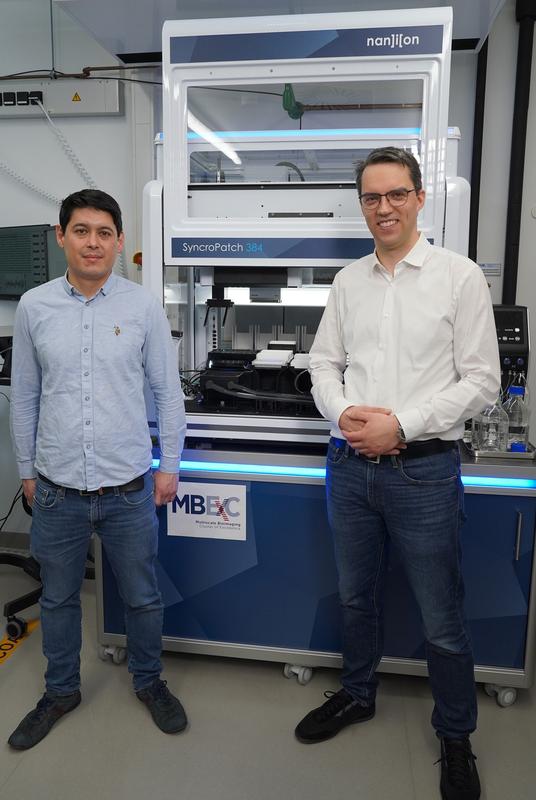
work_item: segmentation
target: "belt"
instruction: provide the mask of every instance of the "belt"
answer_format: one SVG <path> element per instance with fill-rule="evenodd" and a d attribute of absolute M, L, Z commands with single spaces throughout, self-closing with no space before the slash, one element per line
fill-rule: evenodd
<path fill-rule="evenodd" d="M 435 438 L 432 439 L 408 443 L 405 449 L 401 449 L 399 454 L 394 458 L 406 459 L 410 459 L 443 453 L 458 448 L 458 440 L 443 440 Z M 339 448 L 345 448 L 347 454 L 353 454 L 362 459 L 376 463 L 380 463 L 382 461 L 391 460 L 394 456 L 386 455 L 381 455 L 368 457 L 353 449 L 349 443 L 344 439 L 332 437 L 331 441 Z"/>
<path fill-rule="evenodd" d="M 144 476 L 141 475 L 122 485 L 101 487 L 95 490 L 80 490 L 69 487 L 64 487 L 52 481 L 38 472 L 39 479 L 46 484 L 57 489 L 63 489 L 68 492 L 73 492 L 82 496 L 91 495 L 100 495 L 118 492 L 126 493 L 141 490 L 144 485 Z"/>

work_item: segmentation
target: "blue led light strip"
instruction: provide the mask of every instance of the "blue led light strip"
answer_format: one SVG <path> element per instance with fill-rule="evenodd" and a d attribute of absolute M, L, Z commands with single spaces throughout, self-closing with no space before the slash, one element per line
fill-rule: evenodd
<path fill-rule="evenodd" d="M 373 137 L 384 135 L 394 137 L 402 137 L 406 136 L 421 137 L 421 128 L 363 128 L 357 129 L 351 128 L 349 129 L 306 129 L 264 130 L 224 131 L 210 131 L 215 136 L 225 139 L 250 138 L 270 138 L 293 137 L 297 138 L 304 137 L 341 136 Z M 191 131 L 187 135 L 188 140 L 203 140 L 203 136 Z"/>
<path fill-rule="evenodd" d="M 209 472 L 239 475 L 248 474 L 287 477 L 307 477 L 321 480 L 325 479 L 325 468 L 313 468 L 293 466 L 284 466 L 215 462 L 202 462 L 183 460 L 180 464 L 181 471 Z M 462 476 L 462 482 L 465 486 L 513 489 L 525 489 L 536 490 L 536 479 L 503 478 L 480 476 Z M 156 458 L 152 464 L 154 469 L 158 468 L 159 462 Z"/>
<path fill-rule="evenodd" d="M 536 480 L 530 479 L 507 478 L 503 478 L 479 476 L 465 476 L 461 478 L 464 486 L 490 487 L 497 488 L 527 489 L 536 490 Z"/>
<path fill-rule="evenodd" d="M 212 472 L 241 475 L 242 474 L 249 474 L 279 476 L 290 477 L 308 477 L 320 479 L 325 479 L 325 468 L 313 468 L 292 466 L 288 467 L 282 466 L 217 462 L 202 462 L 181 460 L 180 465 L 180 471 Z M 159 460 L 153 460 L 153 468 L 157 468 L 159 464 Z"/>

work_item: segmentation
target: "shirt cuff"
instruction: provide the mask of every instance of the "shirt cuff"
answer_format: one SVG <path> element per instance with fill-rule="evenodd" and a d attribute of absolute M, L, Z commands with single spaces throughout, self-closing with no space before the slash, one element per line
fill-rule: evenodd
<path fill-rule="evenodd" d="M 25 461 L 23 462 L 19 462 L 17 463 L 19 474 L 21 480 L 32 479 L 37 479 L 37 472 L 33 461 Z"/>
<path fill-rule="evenodd" d="M 341 400 L 333 403 L 333 407 L 330 410 L 329 419 L 338 427 L 340 416 L 341 418 L 342 413 L 353 405 L 355 405 L 348 401 L 348 400 L 344 398 Z"/>
<path fill-rule="evenodd" d="M 405 411 L 399 412 L 395 410 L 394 414 L 398 420 L 404 432 L 407 443 L 417 438 L 425 432 L 425 425 L 421 413 L 417 408 Z"/>
<path fill-rule="evenodd" d="M 179 458 L 177 457 L 161 456 L 159 466 L 158 468 L 161 472 L 173 474 L 179 472 Z"/>

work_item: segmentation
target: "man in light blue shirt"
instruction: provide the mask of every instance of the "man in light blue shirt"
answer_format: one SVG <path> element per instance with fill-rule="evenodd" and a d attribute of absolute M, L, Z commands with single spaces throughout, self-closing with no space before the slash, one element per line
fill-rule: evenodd
<path fill-rule="evenodd" d="M 11 425 L 17 462 L 26 498 L 33 508 L 31 552 L 40 565 L 43 590 L 40 603 L 44 654 L 47 659 L 46 693 L 8 739 L 15 749 L 29 749 L 41 740 L 60 717 L 80 704 L 81 589 L 90 537 L 95 532 L 100 536 L 124 602 L 129 667 L 137 697 L 147 705 L 157 726 L 167 734 L 185 729 L 187 722 L 183 708 L 160 678 L 163 606 L 154 573 L 159 533 L 155 507 L 170 502 L 177 493 L 179 457 L 184 440 L 186 424 L 175 353 L 165 312 L 156 299 L 134 283 L 111 273 L 124 243 L 121 212 L 115 199 L 98 190 L 83 190 L 67 197 L 62 204 L 56 239 L 65 252 L 68 267 L 66 275 L 27 292 L 20 300 L 15 319 L 13 351 Z M 143 390 L 147 378 L 157 409 L 161 457 L 159 470 L 151 474 L 152 453 Z"/>

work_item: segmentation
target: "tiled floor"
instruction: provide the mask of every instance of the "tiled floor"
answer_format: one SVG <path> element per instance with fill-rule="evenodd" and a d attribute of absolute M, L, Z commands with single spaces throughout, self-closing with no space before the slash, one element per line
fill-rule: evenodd
<path fill-rule="evenodd" d="M 58 723 L 49 736 L 33 749 L 24 753 L 12 752 L 4 740 L 41 695 L 44 664 L 40 649 L 40 632 L 38 628 L 0 669 L 1 738 L 0 751 L 0 800 L 243 800 L 438 800 L 438 746 L 429 723 L 432 705 L 426 679 L 383 675 L 375 720 L 350 728 L 324 744 L 303 746 L 293 738 L 294 725 L 309 709 L 323 701 L 323 690 L 337 688 L 337 673 L 320 668 L 306 687 L 283 678 L 280 664 L 175 654 L 164 655 L 165 677 L 185 704 L 191 724 L 180 736 L 166 736 L 155 728 L 144 706 L 133 696 L 126 667 L 100 661 L 97 655 L 94 586 L 87 582 L 84 591 L 83 701 L 80 707 Z M 480 728 L 473 738 L 486 800 L 534 800 L 536 793 L 536 708 L 533 692 L 520 691 L 516 705 L 503 710 L 480 690 Z M 13 568 L 0 566 L 0 608 L 8 597 L 31 588 L 31 581 Z M 26 617 L 38 615 L 36 606 Z"/>

